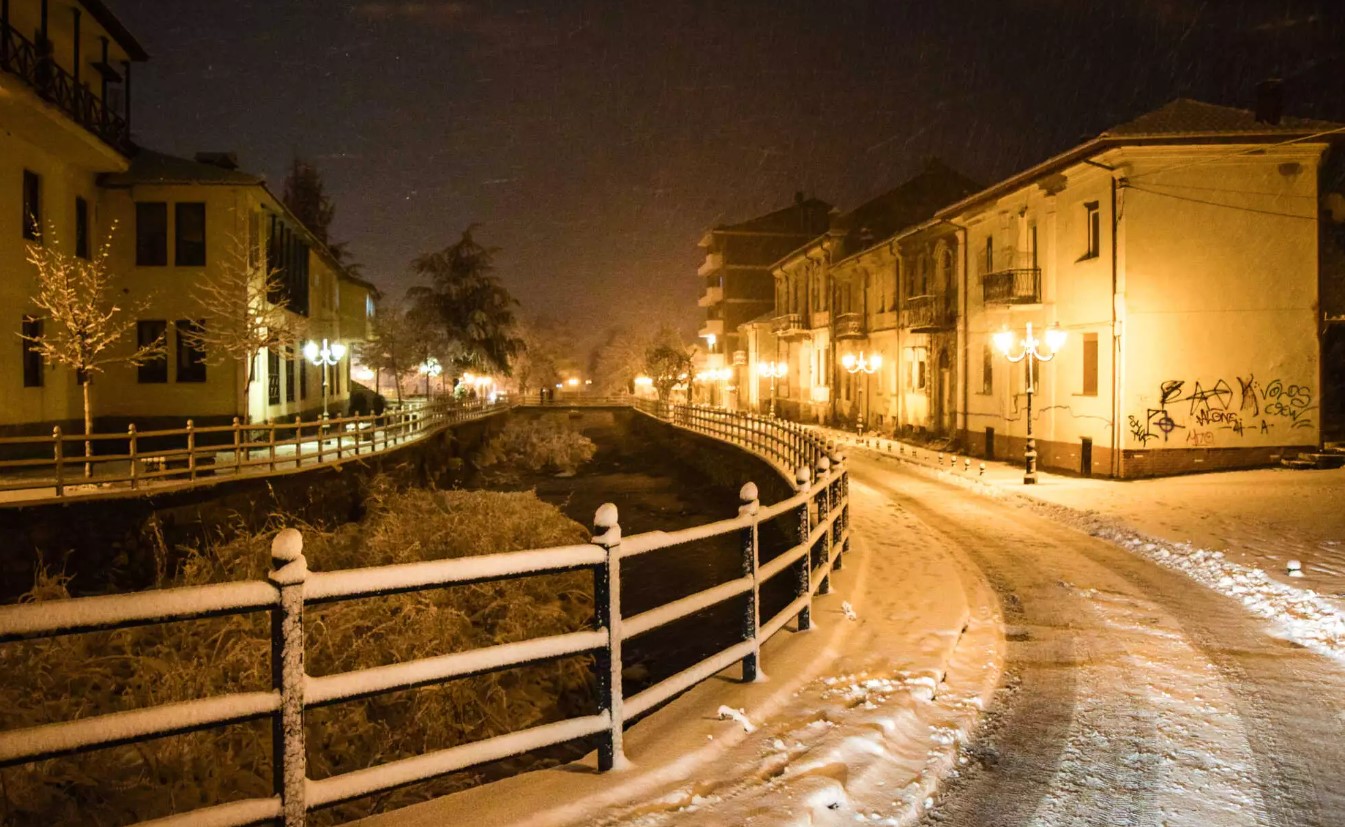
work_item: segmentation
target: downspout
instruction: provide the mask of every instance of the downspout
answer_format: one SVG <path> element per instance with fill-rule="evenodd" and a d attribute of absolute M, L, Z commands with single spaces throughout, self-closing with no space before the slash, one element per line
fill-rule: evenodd
<path fill-rule="evenodd" d="M 957 325 L 961 332 L 962 358 L 960 369 L 962 374 L 960 415 L 962 422 L 961 434 L 968 441 L 963 450 L 969 449 L 970 442 L 969 429 L 970 365 L 969 318 L 969 227 L 947 219 L 938 219 L 943 223 L 953 227 L 960 237 L 959 245 L 962 253 L 962 271 L 956 282 L 959 289 L 960 310 Z"/>
<path fill-rule="evenodd" d="M 1118 196 L 1117 167 L 1089 159 L 1085 159 L 1084 163 L 1109 172 L 1111 225 L 1111 279 L 1112 285 L 1111 312 L 1112 344 L 1111 350 L 1112 370 L 1112 394 L 1110 435 L 1110 456 L 1109 471 L 1112 478 L 1120 478 L 1122 470 L 1123 433 L 1121 424 L 1123 388 L 1122 373 L 1124 367 L 1122 350 L 1123 344 L 1118 307 L 1120 296 L 1119 286 L 1118 247 L 1119 216 L 1117 212 Z"/>

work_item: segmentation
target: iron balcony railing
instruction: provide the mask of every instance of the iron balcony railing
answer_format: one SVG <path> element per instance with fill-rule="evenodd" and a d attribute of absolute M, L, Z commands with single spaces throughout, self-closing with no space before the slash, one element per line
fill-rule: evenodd
<path fill-rule="evenodd" d="M 982 275 L 983 298 L 984 304 L 1033 304 L 1041 302 L 1040 283 L 1041 268 L 1030 267 L 1000 270 Z"/>
<path fill-rule="evenodd" d="M 775 317 L 772 322 L 772 332 L 777 335 L 781 336 L 802 335 L 805 331 L 803 327 L 802 316 L 798 313 L 785 313 Z"/>
<path fill-rule="evenodd" d="M 860 313 L 843 313 L 837 315 L 835 319 L 835 335 L 837 339 L 853 339 L 866 337 L 867 333 L 864 315 Z"/>
<path fill-rule="evenodd" d="M 944 329 L 954 326 L 956 319 L 956 304 L 952 297 L 945 294 L 932 294 L 907 298 L 902 304 L 900 322 L 901 327 L 910 329 L 914 332 L 925 332 Z"/>
<path fill-rule="evenodd" d="M 73 75 L 58 64 L 48 51 L 24 37 L 11 25 L 0 26 L 0 68 L 24 80 L 39 96 L 55 105 L 81 126 L 123 154 L 129 153 L 132 149 L 128 122 L 123 116 L 113 111 L 83 83 L 77 82 Z"/>
<path fill-rule="evenodd" d="M 591 543 L 349 570 L 310 571 L 298 530 L 279 531 L 272 543 L 272 569 L 267 579 L 41 602 L 0 607 L 0 643 L 257 612 L 270 614 L 271 689 L 222 695 L 0 732 L 0 768 L 254 720 L 271 721 L 273 794 L 215 805 L 155 820 L 156 827 L 230 826 L 269 823 L 302 827 L 312 811 L 486 763 L 586 737 L 599 736 L 598 765 L 604 771 L 624 765 L 623 725 L 732 665 L 741 664 L 743 681 L 758 679 L 762 644 L 792 621 L 800 632 L 810 628 L 814 596 L 829 594 L 831 572 L 839 571 L 850 541 L 848 475 L 838 454 L 816 435 L 790 422 L 715 409 L 641 401 L 633 403 L 637 410 L 678 427 L 728 442 L 763 456 L 792 480 L 796 494 L 766 506 L 750 481 L 740 488 L 737 517 L 673 532 L 653 531 L 623 538 L 615 505 L 605 504 L 596 511 Z M 319 779 L 308 778 L 305 715 L 312 709 L 581 654 L 592 654 L 600 707 L 596 712 Z M 315 605 L 465 584 L 514 579 L 585 569 L 594 577 L 594 614 L 590 629 L 453 652 L 416 660 L 320 676 L 305 673 L 306 610 Z M 626 561 L 641 554 L 726 535 L 739 538 L 742 568 L 736 578 L 628 617 L 621 614 L 621 578 Z M 623 642 L 735 598 L 741 601 L 736 642 L 628 698 L 622 694 Z M 793 599 L 771 617 L 761 617 L 761 586 L 777 577 L 792 584 Z M 762 528 L 788 536 L 791 545 L 763 560 Z"/>

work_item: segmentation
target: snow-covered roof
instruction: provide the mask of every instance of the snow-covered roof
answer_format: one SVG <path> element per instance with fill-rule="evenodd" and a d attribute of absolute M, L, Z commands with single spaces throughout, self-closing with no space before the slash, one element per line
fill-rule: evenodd
<path fill-rule="evenodd" d="M 1298 134 L 1322 132 L 1345 128 L 1345 124 L 1326 121 L 1285 116 L 1273 123 L 1257 120 L 1254 111 L 1211 104 L 1187 98 L 1178 98 L 1159 108 L 1102 132 L 1101 138 L 1145 138 L 1243 135 Z"/>

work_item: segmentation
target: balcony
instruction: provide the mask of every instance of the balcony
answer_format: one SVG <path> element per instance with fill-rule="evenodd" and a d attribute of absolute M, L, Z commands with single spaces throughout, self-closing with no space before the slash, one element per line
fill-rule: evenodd
<path fill-rule="evenodd" d="M 85 85 L 78 83 L 69 72 L 57 64 L 47 51 L 28 40 L 11 26 L 0 27 L 0 68 L 22 80 L 34 90 L 38 96 L 56 106 L 82 127 L 121 153 L 128 154 L 131 148 L 129 125 L 123 116 L 114 112 Z"/>
<path fill-rule="evenodd" d="M 716 286 L 706 288 L 706 292 L 698 299 L 698 307 L 709 307 L 721 303 L 724 298 L 724 292 L 722 287 Z"/>
<path fill-rule="evenodd" d="M 702 327 L 698 332 L 698 338 L 705 338 L 712 335 L 720 339 L 724 337 L 725 324 L 723 319 L 709 319 L 704 323 Z"/>
<path fill-rule="evenodd" d="M 709 253 L 702 264 L 698 269 L 698 275 L 703 276 L 708 275 L 723 268 L 723 255 L 720 253 Z"/>
<path fill-rule="evenodd" d="M 1039 268 L 1018 268 L 986 273 L 981 276 L 983 291 L 983 300 L 985 304 L 1037 304 L 1041 301 Z"/>
<path fill-rule="evenodd" d="M 772 323 L 772 331 L 776 336 L 787 339 L 803 338 L 809 332 L 804 328 L 801 315 L 797 313 L 786 313 L 775 317 Z"/>
<path fill-rule="evenodd" d="M 948 329 L 954 326 L 956 319 L 956 305 L 951 296 L 940 294 L 911 297 L 904 301 L 901 312 L 901 327 L 909 329 L 913 332 L 932 332 Z"/>
<path fill-rule="evenodd" d="M 836 340 L 865 338 L 867 334 L 864 314 L 856 313 L 843 313 L 837 315 L 835 319 L 835 336 Z"/>

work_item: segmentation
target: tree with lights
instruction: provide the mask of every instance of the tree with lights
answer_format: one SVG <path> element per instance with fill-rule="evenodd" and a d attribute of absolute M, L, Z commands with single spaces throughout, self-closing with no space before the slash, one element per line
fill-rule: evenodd
<path fill-rule="evenodd" d="M 683 347 L 665 343 L 651 347 L 646 353 L 644 364 L 644 371 L 652 380 L 660 402 L 666 404 L 675 386 L 690 382 L 693 365 L 692 358 Z"/>
<path fill-rule="evenodd" d="M 251 384 L 255 381 L 259 356 L 269 350 L 284 352 L 292 350 L 303 337 L 305 330 L 302 318 L 287 309 L 286 288 L 278 270 L 269 266 L 260 248 L 241 238 L 234 238 L 221 265 L 208 272 L 193 288 L 193 298 L 205 323 L 189 331 L 179 331 L 179 335 L 186 335 L 193 346 L 204 353 L 204 362 L 209 365 L 238 364 L 241 384 L 240 404 L 246 416 Z"/>
<path fill-rule="evenodd" d="M 36 270 L 36 291 L 31 299 L 43 324 L 35 335 L 20 334 L 47 363 L 61 365 L 74 371 L 82 389 L 85 458 L 92 456 L 92 444 L 88 437 L 93 431 L 91 388 L 94 376 L 110 365 L 139 366 L 167 356 L 163 336 L 150 343 L 139 343 L 129 353 L 122 345 L 128 333 L 134 329 L 141 305 L 127 311 L 114 301 L 114 278 L 108 266 L 111 233 L 108 239 L 90 260 L 62 252 L 54 238 L 41 239 L 27 246 L 27 260 Z M 92 465 L 85 463 L 85 477 L 92 476 Z"/>

